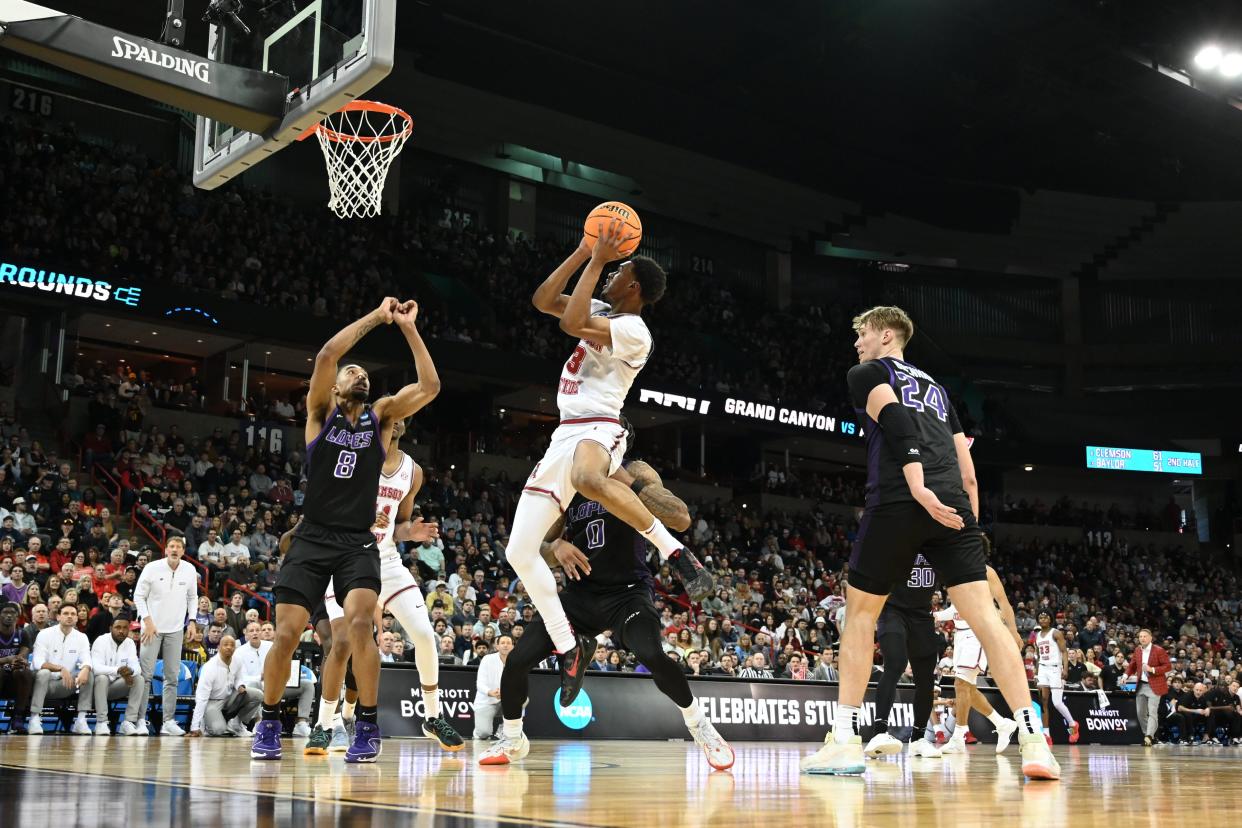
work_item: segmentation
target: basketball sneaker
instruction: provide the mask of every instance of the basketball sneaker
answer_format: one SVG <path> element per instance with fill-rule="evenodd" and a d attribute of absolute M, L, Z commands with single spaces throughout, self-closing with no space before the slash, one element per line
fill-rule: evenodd
<path fill-rule="evenodd" d="M 1060 778 L 1060 767 L 1051 750 L 1043 738 L 1043 734 L 1021 733 L 1018 740 L 1020 745 L 1022 760 L 1022 772 L 1028 778 L 1033 779 L 1056 780 Z"/>
<path fill-rule="evenodd" d="M 886 732 L 875 734 L 865 747 L 864 752 L 868 757 L 877 758 L 884 755 L 892 755 L 901 753 L 903 748 L 902 743 Z"/>
<path fill-rule="evenodd" d="M 967 754 L 965 736 L 958 737 L 959 730 L 954 733 L 940 749 L 942 754 Z"/>
<path fill-rule="evenodd" d="M 479 764 L 491 766 L 498 765 L 507 765 L 511 763 L 520 761 L 528 755 L 530 748 L 530 744 L 526 736 L 523 734 L 514 740 L 503 736 L 480 755 Z"/>
<path fill-rule="evenodd" d="M 942 758 L 942 753 L 941 749 L 931 742 L 925 739 L 920 739 L 911 742 L 909 750 L 909 756 L 917 758 Z"/>
<path fill-rule="evenodd" d="M 89 726 L 84 715 L 80 715 L 75 719 L 70 732 L 74 735 L 90 735 L 91 733 Z"/>
<path fill-rule="evenodd" d="M 1075 721 L 1071 723 L 1069 730 L 1069 738 L 1068 740 L 1070 744 L 1076 744 L 1079 740 L 1079 723 Z"/>
<path fill-rule="evenodd" d="M 464 746 L 464 742 L 461 736 L 452 725 L 442 715 L 425 720 L 422 726 L 423 734 L 436 741 L 443 750 L 454 752 L 461 750 Z"/>
<path fill-rule="evenodd" d="M 44 732 L 41 717 L 37 715 L 33 715 L 29 718 L 27 731 L 29 735 L 42 735 Z"/>
<path fill-rule="evenodd" d="M 861 738 L 857 735 L 852 736 L 849 741 L 843 744 L 837 744 L 831 731 L 826 737 L 823 746 L 814 754 L 801 758 L 800 768 L 803 773 L 830 775 L 857 775 L 865 772 L 865 758 Z"/>
<path fill-rule="evenodd" d="M 381 735 L 378 725 L 370 722 L 358 721 L 355 726 L 355 732 L 353 741 L 346 753 L 345 759 L 346 763 L 371 763 L 377 760 L 382 750 Z"/>
<path fill-rule="evenodd" d="M 597 641 L 577 633 L 575 647 L 568 652 L 560 655 L 558 659 L 559 663 L 561 684 L 559 703 L 562 708 L 570 706 L 580 691 L 584 680 L 587 667 L 590 663 L 597 645 Z"/>
<path fill-rule="evenodd" d="M 707 718 L 703 717 L 698 725 L 688 729 L 695 741 L 704 752 L 711 767 L 716 770 L 726 770 L 734 765 L 735 757 L 734 751 L 717 731 Z"/>
<path fill-rule="evenodd" d="M 332 729 L 330 741 L 328 749 L 330 753 L 343 753 L 348 751 L 351 738 L 350 734 L 346 726 L 343 724 Z"/>
<path fill-rule="evenodd" d="M 670 557 L 676 572 L 691 600 L 696 602 L 701 601 L 710 595 L 716 587 L 714 578 L 694 554 L 687 548 L 683 547 Z"/>
<path fill-rule="evenodd" d="M 251 758 L 259 760 L 281 760 L 281 723 L 276 720 L 260 720 L 254 727 L 254 739 L 251 750 Z"/>
<path fill-rule="evenodd" d="M 996 727 L 997 742 L 996 745 L 996 752 L 1001 753 L 1008 747 L 1018 727 L 1017 722 L 1011 719 L 1002 719 L 1001 724 Z"/>
<path fill-rule="evenodd" d="M 326 731 L 317 723 L 316 723 L 303 750 L 304 755 L 327 755 L 330 742 L 330 734 Z"/>

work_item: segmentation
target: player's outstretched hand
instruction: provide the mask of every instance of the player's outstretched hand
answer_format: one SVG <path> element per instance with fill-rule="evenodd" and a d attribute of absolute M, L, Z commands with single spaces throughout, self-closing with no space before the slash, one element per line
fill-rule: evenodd
<path fill-rule="evenodd" d="M 592 253 L 593 258 L 602 262 L 609 262 L 623 258 L 625 254 L 621 253 L 620 249 L 633 239 L 633 234 L 627 232 L 627 227 L 624 222 L 619 219 L 614 218 L 601 228 L 600 234 L 595 243 Z"/>
<path fill-rule="evenodd" d="M 394 312 L 394 319 L 400 325 L 406 325 L 413 326 L 417 318 L 419 308 L 417 303 L 413 300 L 407 300 L 398 304 Z"/>
<path fill-rule="evenodd" d="M 954 509 L 942 503 L 931 489 L 923 487 L 912 493 L 916 501 L 920 503 L 937 522 L 951 529 L 960 530 L 964 527 L 964 520 Z"/>
<path fill-rule="evenodd" d="M 379 317 L 383 325 L 393 323 L 395 313 L 400 305 L 399 301 L 393 297 L 385 297 L 375 312 Z"/>
<path fill-rule="evenodd" d="M 589 575 L 591 571 L 589 560 L 575 545 L 567 541 L 560 541 L 555 551 L 555 556 L 565 572 L 567 577 L 573 580 L 579 580 L 585 575 Z"/>
<path fill-rule="evenodd" d="M 420 517 L 408 523 L 405 531 L 399 540 L 416 542 L 433 541 L 440 536 L 438 523 L 433 522 L 427 523 Z"/>

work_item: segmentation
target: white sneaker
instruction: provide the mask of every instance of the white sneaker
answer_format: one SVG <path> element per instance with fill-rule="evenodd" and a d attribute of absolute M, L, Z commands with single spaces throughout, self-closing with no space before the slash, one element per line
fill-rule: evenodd
<path fill-rule="evenodd" d="M 167 720 L 160 729 L 160 735 L 165 736 L 170 736 L 179 737 L 185 735 L 185 731 L 173 720 Z"/>
<path fill-rule="evenodd" d="M 804 773 L 831 775 L 857 775 L 865 772 L 865 758 L 860 735 L 854 735 L 845 744 L 837 744 L 831 731 L 826 736 L 824 744 L 815 754 L 801 758 L 800 769 Z"/>
<path fill-rule="evenodd" d="M 996 727 L 997 742 L 996 747 L 996 753 L 1002 753 L 1009 745 L 1013 736 L 1016 733 L 1018 726 L 1015 720 L 1009 719 L 1002 719 L 1001 724 Z"/>
<path fill-rule="evenodd" d="M 94 732 L 94 736 L 110 736 L 111 732 L 108 726 L 106 719 L 97 722 Z"/>
<path fill-rule="evenodd" d="M 878 733 L 873 736 L 864 749 L 866 756 L 876 758 L 885 755 L 894 755 L 902 752 L 902 743 L 887 733 Z"/>
<path fill-rule="evenodd" d="M 310 725 L 305 721 L 298 721 L 292 731 L 292 738 L 309 738 L 311 731 Z"/>
<path fill-rule="evenodd" d="M 961 739 L 954 736 L 948 740 L 946 744 L 940 748 L 941 754 L 954 754 L 959 753 L 963 754 L 967 753 L 964 735 Z"/>
<path fill-rule="evenodd" d="M 80 716 L 75 719 L 70 732 L 74 735 L 91 735 L 90 729 L 84 716 Z"/>
<path fill-rule="evenodd" d="M 716 770 L 726 770 L 734 765 L 735 757 L 734 751 L 717 731 L 707 718 L 703 717 L 698 725 L 689 729 L 694 740 L 704 752 L 710 766 Z"/>
<path fill-rule="evenodd" d="M 1022 760 L 1022 771 L 1025 776 L 1031 779 L 1058 780 L 1060 775 L 1060 767 L 1042 733 L 1020 733 L 1019 738 Z"/>
<path fill-rule="evenodd" d="M 143 737 L 148 737 L 150 734 L 150 728 L 148 720 L 140 720 L 135 726 L 137 731 L 132 735 Z"/>
<path fill-rule="evenodd" d="M 227 727 L 230 732 L 239 737 L 247 737 L 252 735 L 248 730 L 244 723 L 240 719 L 235 717 L 227 723 Z"/>
<path fill-rule="evenodd" d="M 488 748 L 479 758 L 479 765 L 505 765 L 522 760 L 529 754 L 530 745 L 526 735 L 522 734 L 518 739 L 513 740 L 503 737 Z"/>
<path fill-rule="evenodd" d="M 133 736 L 138 735 L 138 726 L 128 720 L 124 720 L 120 725 L 117 733 L 122 736 Z"/>
<path fill-rule="evenodd" d="M 909 749 L 909 756 L 919 758 L 942 758 L 942 750 L 934 744 L 925 739 L 919 739 L 911 742 Z"/>
<path fill-rule="evenodd" d="M 28 723 L 27 730 L 28 735 L 40 735 L 44 732 L 40 716 L 31 716 Z"/>

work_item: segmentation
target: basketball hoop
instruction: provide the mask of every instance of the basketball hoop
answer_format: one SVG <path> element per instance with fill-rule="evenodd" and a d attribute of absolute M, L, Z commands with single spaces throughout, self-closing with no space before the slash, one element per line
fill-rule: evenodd
<path fill-rule="evenodd" d="M 399 108 L 374 101 L 354 100 L 302 135 L 299 140 L 309 136 L 312 131 L 316 134 L 326 162 L 331 196 L 328 206 L 339 218 L 374 217 L 381 212 L 383 191 L 389 167 L 412 132 L 413 122 L 411 116 Z"/>

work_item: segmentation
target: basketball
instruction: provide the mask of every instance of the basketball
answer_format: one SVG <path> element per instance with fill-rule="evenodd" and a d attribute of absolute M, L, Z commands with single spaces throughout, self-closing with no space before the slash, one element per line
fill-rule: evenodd
<path fill-rule="evenodd" d="M 592 209 L 586 219 L 584 227 L 584 238 L 588 245 L 593 247 L 603 226 L 609 221 L 615 218 L 621 219 L 626 225 L 626 232 L 635 236 L 619 249 L 622 254 L 628 256 L 637 250 L 642 238 L 642 223 L 635 210 L 622 202 L 610 201 L 601 204 Z"/>

